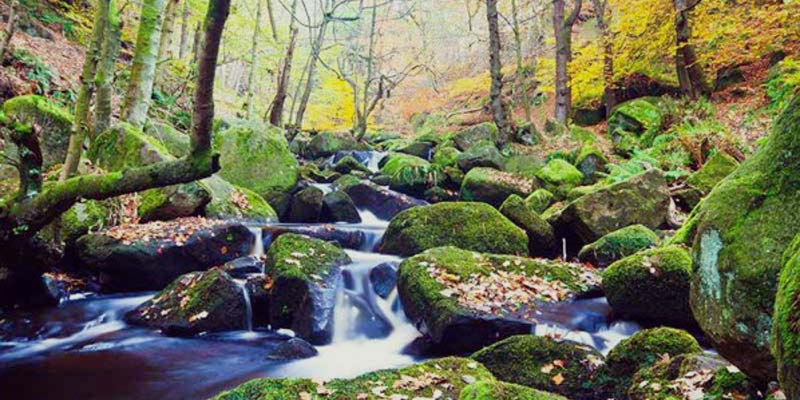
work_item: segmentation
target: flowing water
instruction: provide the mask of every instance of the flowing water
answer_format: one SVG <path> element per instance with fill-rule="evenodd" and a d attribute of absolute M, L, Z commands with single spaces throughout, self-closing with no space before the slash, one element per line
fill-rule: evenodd
<path fill-rule="evenodd" d="M 289 362 L 270 361 L 266 356 L 292 332 L 268 330 L 264 327 L 253 327 L 250 299 L 243 280 L 237 280 L 248 307 L 246 331 L 217 334 L 202 334 L 192 338 L 169 338 L 153 330 L 129 326 L 122 319 L 124 314 L 152 297 L 153 293 L 129 294 L 119 296 L 77 295 L 56 307 L 7 315 L 0 325 L 0 397 L 18 399 L 203 399 L 256 377 L 305 377 L 320 378 L 353 377 L 369 371 L 404 366 L 420 360 L 403 351 L 420 334 L 406 318 L 395 288 L 385 299 L 376 295 L 369 278 L 370 270 L 381 264 L 397 265 L 402 259 L 373 252 L 388 224 L 368 211 L 361 211 L 362 223 L 325 225 L 274 224 L 267 227 L 250 227 L 257 236 L 252 255 L 262 256 L 273 238 L 268 229 L 331 229 L 359 235 L 360 239 L 347 251 L 353 262 L 344 267 L 333 312 L 334 332 L 331 344 L 318 347 L 319 355 L 305 360 Z M 532 333 L 566 338 L 588 344 L 606 353 L 617 342 L 639 329 L 634 323 L 612 321 L 609 307 L 603 298 L 539 306 L 538 323 Z M 371 155 L 365 162 L 377 165 L 377 156 Z"/>

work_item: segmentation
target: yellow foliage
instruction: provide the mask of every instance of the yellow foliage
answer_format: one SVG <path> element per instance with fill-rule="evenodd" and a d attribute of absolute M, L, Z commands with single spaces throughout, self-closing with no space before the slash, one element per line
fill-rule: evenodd
<path fill-rule="evenodd" d="M 571 83 L 573 92 L 573 97 L 575 104 L 582 105 L 588 104 L 595 99 L 601 98 L 603 94 L 603 60 L 602 47 L 595 41 L 580 49 L 573 57 L 573 61 L 570 65 Z"/>
<path fill-rule="evenodd" d="M 304 128 L 322 131 L 337 131 L 351 129 L 355 118 L 355 108 L 353 102 L 353 90 L 345 81 L 339 79 L 332 73 L 326 71 L 321 74 L 321 83 L 314 91 L 309 103 L 304 121 Z"/>
<path fill-rule="evenodd" d="M 470 96 L 478 92 L 488 92 L 491 84 L 491 78 L 488 72 L 485 72 L 474 76 L 458 79 L 449 84 L 447 88 L 449 94 L 451 98 L 457 98 L 465 96 Z"/>

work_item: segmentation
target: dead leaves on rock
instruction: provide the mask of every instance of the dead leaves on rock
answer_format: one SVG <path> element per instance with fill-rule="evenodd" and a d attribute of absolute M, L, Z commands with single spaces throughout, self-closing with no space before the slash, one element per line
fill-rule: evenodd
<path fill-rule="evenodd" d="M 135 243 L 170 242 L 179 247 L 185 245 L 190 238 L 197 233 L 210 231 L 224 223 L 224 221 L 208 219 L 200 217 L 192 217 L 188 218 L 183 218 L 167 222 L 158 221 L 145 224 L 125 224 L 106 230 L 103 234 L 119 241 L 126 245 L 130 245 Z M 222 251 L 228 251 L 224 247 Z"/>

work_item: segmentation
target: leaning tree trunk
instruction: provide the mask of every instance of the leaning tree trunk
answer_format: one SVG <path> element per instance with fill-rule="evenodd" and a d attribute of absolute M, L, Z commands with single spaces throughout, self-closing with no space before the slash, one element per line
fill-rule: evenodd
<path fill-rule="evenodd" d="M 325 16 L 323 21 L 319 29 L 318 35 L 313 44 L 309 62 L 307 81 L 300 100 L 294 123 L 297 129 L 301 129 L 302 127 L 304 117 L 313 88 L 317 65 L 324 41 L 328 23 L 328 16 Z"/>
<path fill-rule="evenodd" d="M 8 19 L 2 42 L 0 42 L 0 62 L 4 60 L 5 55 L 8 50 L 10 46 L 11 41 L 16 31 L 17 26 L 18 12 L 18 6 L 19 8 L 18 0 L 13 0 L 9 2 L 9 10 Z"/>
<path fill-rule="evenodd" d="M 501 146 L 507 143 L 511 135 L 511 129 L 508 110 L 506 105 L 502 98 L 503 84 L 502 80 L 501 45 L 498 20 L 497 0 L 487 0 L 486 3 L 488 24 L 489 28 L 490 71 L 491 77 L 490 104 L 495 122 L 499 132 L 499 143 Z"/>
<path fill-rule="evenodd" d="M 706 83 L 704 71 L 698 61 L 695 48 L 690 42 L 691 35 L 690 18 L 690 13 L 700 2 L 700 0 L 675 0 L 676 16 L 675 24 L 677 45 L 676 52 L 676 66 L 681 92 L 686 96 L 693 99 L 709 94 L 709 90 Z"/>
<path fill-rule="evenodd" d="M 261 27 L 262 13 L 262 0 L 256 0 L 256 4 L 257 10 L 256 14 L 255 27 L 252 39 L 250 59 L 250 66 L 248 78 L 247 105 L 247 119 L 251 120 L 254 116 L 254 111 L 255 107 L 254 103 L 255 99 L 255 90 L 257 59 L 257 49 Z"/>
<path fill-rule="evenodd" d="M 119 12 L 116 5 L 116 0 L 110 0 L 109 7 L 109 13 L 100 54 L 100 60 L 98 64 L 95 80 L 96 90 L 94 127 L 91 131 L 91 139 L 104 132 L 110 127 L 111 123 L 113 88 L 112 83 L 116 61 L 118 56 L 120 46 L 121 34 L 121 22 Z"/>
<path fill-rule="evenodd" d="M 292 17 L 289 30 L 290 36 L 286 51 L 282 61 L 282 67 L 278 76 L 276 93 L 270 106 L 269 123 L 275 126 L 281 126 L 283 123 L 283 116 L 293 64 L 294 55 L 297 39 L 299 32 L 295 19 Z M 297 0 L 294 0 L 291 7 L 293 15 L 296 9 Z"/>
<path fill-rule="evenodd" d="M 592 0 L 595 9 L 597 25 L 601 35 L 603 50 L 603 66 L 604 94 L 606 106 L 606 114 L 610 115 L 612 110 L 616 107 L 617 103 L 614 79 L 614 62 L 613 41 L 612 34 L 609 28 L 609 16 L 610 10 L 608 0 Z"/>
<path fill-rule="evenodd" d="M 575 5 L 573 11 L 569 16 L 565 16 L 565 0 L 554 0 L 553 22 L 556 41 L 556 75 L 555 90 L 556 94 L 555 115 L 556 120 L 561 123 L 566 123 L 570 114 L 572 105 L 572 95 L 568 67 L 572 57 L 572 28 L 578 17 L 582 7 L 582 0 L 575 0 Z"/>
<path fill-rule="evenodd" d="M 131 69 L 130 80 L 125 99 L 122 113 L 126 121 L 136 127 L 140 128 L 144 125 L 149 109 L 153 88 L 160 41 L 165 0 L 143 0 L 141 16 L 133 62 Z"/>

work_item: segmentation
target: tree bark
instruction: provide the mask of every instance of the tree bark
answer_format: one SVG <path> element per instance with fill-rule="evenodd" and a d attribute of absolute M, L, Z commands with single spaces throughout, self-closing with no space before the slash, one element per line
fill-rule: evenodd
<path fill-rule="evenodd" d="M 317 36 L 313 43 L 312 49 L 309 62 L 307 81 L 300 100 L 294 123 L 297 129 L 301 129 L 309 100 L 313 89 L 317 65 L 324 41 L 329 21 L 330 23 L 329 16 L 325 15 Z"/>
<path fill-rule="evenodd" d="M 111 122 L 113 89 L 112 84 L 115 66 L 119 51 L 121 38 L 121 22 L 119 12 L 116 5 L 116 0 L 110 0 L 109 5 L 109 12 L 102 47 L 101 46 L 100 58 L 95 79 L 96 91 L 94 127 L 91 133 L 91 139 L 104 132 L 109 129 Z"/>
<path fill-rule="evenodd" d="M 149 109 L 153 89 L 163 18 L 165 0 L 143 0 L 141 16 L 133 62 L 131 69 L 130 80 L 124 103 L 123 114 L 127 122 L 138 128 L 144 125 Z"/>
<path fill-rule="evenodd" d="M 360 141 L 366 134 L 368 126 L 368 119 L 371 112 L 370 107 L 371 100 L 369 94 L 369 90 L 373 83 L 374 66 L 375 60 L 375 45 L 377 30 L 377 5 L 375 0 L 372 0 L 372 7 L 368 48 L 368 52 L 366 60 L 367 64 L 367 71 L 363 89 L 363 94 L 360 106 L 357 101 L 355 105 L 357 110 L 354 131 Z M 378 83 L 379 87 L 374 100 L 376 105 L 383 95 L 382 84 L 382 78 Z"/>
<path fill-rule="evenodd" d="M 255 99 L 255 81 L 257 66 L 257 48 L 261 26 L 262 14 L 262 4 L 261 0 L 256 0 L 256 6 L 257 8 L 255 24 L 255 29 L 253 33 L 250 58 L 250 67 L 248 79 L 247 104 L 247 119 L 252 120 L 254 117 L 254 111 L 255 107 L 254 103 Z"/>
<path fill-rule="evenodd" d="M 293 16 L 290 24 L 289 31 L 290 36 L 282 62 L 282 67 L 278 76 L 276 93 L 270 106 L 269 121 L 273 126 L 282 126 L 283 122 L 283 116 L 293 64 L 294 54 L 299 33 L 296 21 Z M 297 0 L 293 0 L 291 8 L 291 14 L 294 15 L 297 5 Z"/>
<path fill-rule="evenodd" d="M 522 51 L 521 25 L 519 19 L 519 12 L 517 0 L 512 0 L 512 13 L 513 31 L 515 43 L 516 74 L 517 82 L 517 87 L 521 92 L 519 96 L 523 106 L 526 121 L 530 122 L 532 119 L 531 101 L 529 95 L 530 85 L 528 81 L 530 79 L 524 67 L 524 63 Z"/>
<path fill-rule="evenodd" d="M 606 114 L 610 115 L 612 110 L 617 106 L 614 78 L 614 60 L 613 39 L 612 34 L 609 28 L 610 10 L 608 0 L 592 0 L 595 9 L 597 25 L 601 33 L 601 37 L 603 49 L 603 66 L 604 94 L 606 106 Z"/>
<path fill-rule="evenodd" d="M 201 26 L 199 22 L 195 29 L 195 33 L 193 43 L 192 56 L 193 54 L 193 62 L 197 63 L 199 61 L 200 53 L 200 48 L 202 44 L 202 33 Z"/>
<path fill-rule="evenodd" d="M 190 13 L 189 0 L 184 0 L 184 5 L 182 13 L 181 30 L 179 46 L 179 59 L 183 60 L 186 56 L 188 52 L 189 21 Z"/>
<path fill-rule="evenodd" d="M 36 196 L 41 190 L 43 182 L 42 171 L 42 163 L 43 159 L 39 142 L 38 130 L 38 126 L 16 126 L 9 136 L 11 140 L 17 148 L 18 158 L 19 185 L 18 200 L 24 200 Z"/>
<path fill-rule="evenodd" d="M 503 83 L 501 55 L 501 43 L 499 30 L 497 4 L 497 0 L 487 0 L 486 3 L 489 32 L 490 72 L 491 77 L 490 104 L 495 122 L 499 132 L 498 144 L 502 146 L 508 142 L 511 135 L 511 129 L 508 110 L 506 105 L 502 97 Z"/>
<path fill-rule="evenodd" d="M 158 58 L 157 62 L 167 60 L 171 58 L 172 39 L 174 35 L 175 24 L 177 20 L 178 8 L 181 0 L 166 0 L 167 2 L 164 13 L 164 19 L 162 27 L 162 31 L 159 42 Z"/>
<path fill-rule="evenodd" d="M 698 61 L 695 48 L 690 42 L 691 36 L 690 13 L 700 2 L 700 0 L 675 0 L 676 16 L 675 24 L 677 45 L 676 52 L 676 66 L 680 87 L 683 94 L 688 97 L 694 99 L 699 97 L 708 95 L 710 91 L 707 85 L 704 71 Z"/>
<path fill-rule="evenodd" d="M 273 40 L 277 43 L 279 41 L 276 23 L 275 20 L 273 7 L 272 0 L 266 0 L 267 11 Z M 292 14 L 292 19 L 294 14 L 295 5 L 293 5 Z"/>
<path fill-rule="evenodd" d="M 18 0 L 11 0 L 9 3 L 9 10 L 8 19 L 2 42 L 0 42 L 0 63 L 4 60 L 5 55 L 8 50 L 10 46 L 11 41 L 16 31 L 17 25 L 18 13 L 18 9 L 19 5 Z"/>
<path fill-rule="evenodd" d="M 565 0 L 554 0 L 553 24 L 556 41 L 556 85 L 555 89 L 556 93 L 555 116 L 556 120 L 561 123 L 566 123 L 570 114 L 572 105 L 572 94 L 570 84 L 570 78 L 568 70 L 569 63 L 572 58 L 572 28 L 578 17 L 582 7 L 582 0 L 575 0 L 574 10 L 566 17 Z"/>

